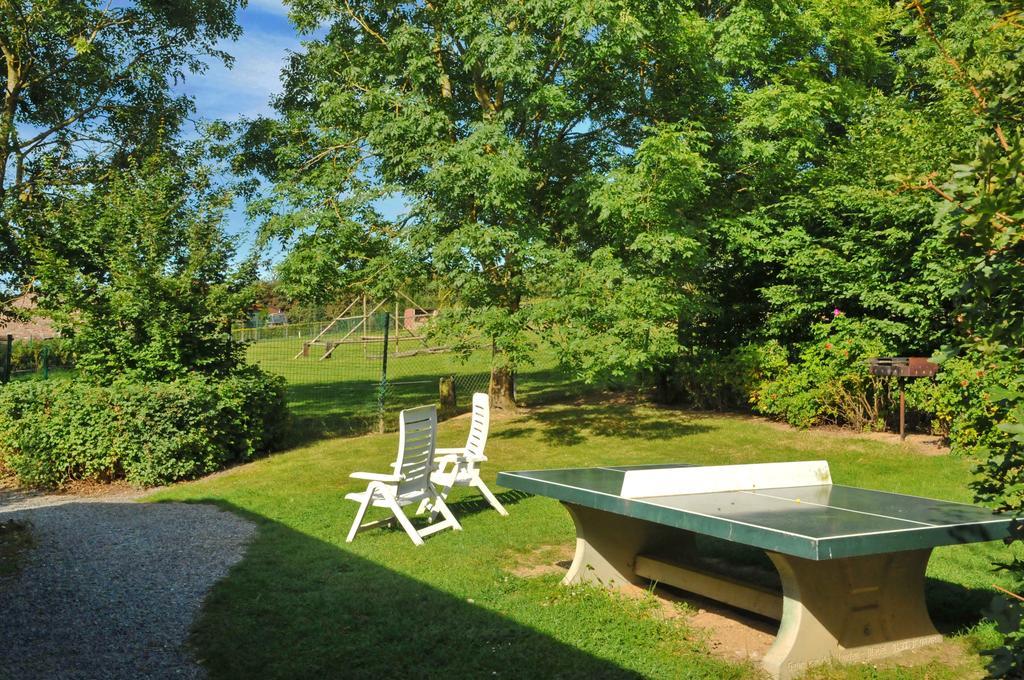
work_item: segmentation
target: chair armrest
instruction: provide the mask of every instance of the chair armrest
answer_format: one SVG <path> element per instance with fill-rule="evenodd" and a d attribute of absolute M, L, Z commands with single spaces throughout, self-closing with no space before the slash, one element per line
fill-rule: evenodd
<path fill-rule="evenodd" d="M 468 464 L 476 464 L 488 461 L 486 456 L 476 455 L 478 456 L 458 455 L 446 455 L 434 457 L 434 462 L 435 470 L 440 471 L 446 466 L 450 464 L 456 466 Z"/>
<path fill-rule="evenodd" d="M 463 455 L 466 451 L 465 447 L 460 447 L 456 448 L 435 448 L 435 455 Z"/>
<path fill-rule="evenodd" d="M 389 482 L 396 483 L 402 481 L 403 477 L 402 475 L 392 474 L 385 474 L 361 472 L 350 473 L 350 478 L 365 480 L 370 481 Z"/>

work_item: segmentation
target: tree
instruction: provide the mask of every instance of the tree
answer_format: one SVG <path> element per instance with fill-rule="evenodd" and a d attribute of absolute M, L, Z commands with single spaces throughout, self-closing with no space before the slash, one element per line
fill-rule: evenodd
<path fill-rule="evenodd" d="M 919 34 L 930 49 L 935 78 L 949 98 L 969 102 L 975 143 L 972 153 L 965 154 L 946 171 L 904 181 L 907 187 L 930 194 L 938 205 L 935 220 L 948 248 L 955 256 L 953 263 L 963 285 L 956 292 L 955 323 L 951 323 L 950 343 L 939 356 L 943 361 L 960 352 L 971 362 L 972 374 L 961 383 L 978 382 L 984 392 L 963 405 L 964 419 L 976 418 L 972 452 L 979 461 L 971 484 L 977 500 L 1020 517 L 1024 512 L 1024 226 L 1024 17 L 1020 4 L 990 0 L 974 6 L 974 25 L 965 30 L 963 18 L 916 1 L 909 5 Z M 1004 636 L 1003 647 L 987 652 L 993 657 L 989 669 L 993 677 L 1019 677 L 1024 671 L 1024 609 L 1019 598 L 997 597 L 988 613 Z M 1014 556 L 1003 567 L 1024 575 L 1024 561 Z M 1012 539 L 1022 538 L 1018 525 Z"/>
<path fill-rule="evenodd" d="M 164 152 L 130 163 L 125 169 L 114 171 L 105 183 L 67 193 L 46 212 L 45 219 L 51 238 L 62 241 L 63 248 L 39 250 L 36 268 L 43 307 L 75 345 L 78 369 L 93 381 L 106 382 L 125 375 L 141 381 L 164 381 L 196 373 L 224 377 L 243 364 L 242 345 L 232 339 L 228 322 L 253 304 L 255 268 L 246 262 L 233 271 L 234 244 L 222 231 L 223 216 L 233 197 L 212 182 L 203 143 L 195 143 L 176 153 Z"/>
<path fill-rule="evenodd" d="M 170 84 L 207 67 L 204 58 L 212 57 L 229 63 L 231 57 L 216 47 L 219 41 L 239 36 L 235 13 L 245 0 L 177 0 L 112 3 L 102 0 L 0 0 L 0 195 L 0 266 L 6 287 L 17 286 L 28 273 L 26 241 L 44 234 L 37 219 L 49 201 L 64 194 L 106 179 L 110 170 L 127 167 L 130 158 L 143 158 L 174 137 L 193 108 L 189 98 L 172 94 Z"/>
<path fill-rule="evenodd" d="M 413 276 L 434 281 L 453 308 L 435 331 L 464 346 L 485 338 L 494 350 L 490 390 L 496 407 L 513 404 L 515 371 L 529 361 L 536 333 L 566 314 L 535 303 L 552 299 L 552 271 L 563 272 L 560 285 L 598 273 L 632 247 L 634 262 L 654 250 L 669 258 L 672 236 L 650 237 L 650 225 L 639 223 L 630 235 L 595 218 L 619 199 L 600 199 L 606 174 L 635 152 L 648 132 L 669 114 L 694 116 L 693 139 L 702 140 L 700 119 L 718 120 L 715 95 L 720 85 L 696 59 L 711 60 L 698 49 L 708 30 L 697 13 L 668 2 L 506 2 L 471 0 L 326 2 L 294 0 L 291 15 L 302 31 L 329 25 L 325 37 L 308 41 L 306 53 L 294 57 L 287 73 L 277 121 L 258 121 L 248 130 L 249 166 L 262 172 L 275 183 L 270 198 L 253 206 L 267 217 L 266 237 L 288 240 L 293 246 L 279 273 L 283 281 L 305 291 L 307 298 L 350 286 L 395 288 Z M 676 291 L 668 291 L 668 303 L 652 305 L 658 314 L 635 320 L 654 332 L 677 324 Z M 619 335 L 620 341 L 638 341 L 629 353 L 635 363 L 649 363 L 649 351 L 663 351 L 642 332 Z M 408 210 L 401 219 L 387 220 L 376 207 L 388 197 L 401 199 Z M 664 129 L 663 142 L 686 146 L 690 128 Z"/>
<path fill-rule="evenodd" d="M 248 130 L 249 164 L 274 182 L 271 196 L 253 207 L 267 217 L 265 236 L 289 241 L 292 247 L 278 274 L 294 293 L 327 298 L 346 286 L 393 287 L 407 275 L 435 283 L 455 307 L 437 330 L 466 345 L 480 331 L 495 347 L 494 386 L 508 398 L 511 374 L 527 360 L 537 337 L 555 345 L 563 361 L 586 379 L 653 369 L 663 385 L 701 365 L 718 363 L 749 344 L 777 340 L 794 359 L 813 338 L 812 329 L 837 308 L 900 352 L 927 353 L 949 340 L 960 293 L 969 277 L 933 214 L 932 196 L 911 189 L 969 153 L 979 130 L 976 96 L 950 78 L 949 59 L 919 25 L 916 10 L 873 0 L 786 0 L 772 3 L 546 2 L 349 2 L 342 5 L 296 0 L 292 16 L 305 31 L 328 23 L 332 28 L 292 62 L 276 121 L 258 121 Z M 962 46 L 977 69 L 998 68 L 1007 58 L 988 49 L 984 3 L 931 3 L 942 24 L 976 42 Z M 386 220 L 378 208 L 389 197 L 407 206 L 402 219 Z"/>

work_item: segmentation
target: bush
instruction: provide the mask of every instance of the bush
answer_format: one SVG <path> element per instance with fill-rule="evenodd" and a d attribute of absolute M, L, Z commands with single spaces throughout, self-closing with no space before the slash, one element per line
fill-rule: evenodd
<path fill-rule="evenodd" d="M 933 418 L 932 428 L 935 432 L 948 438 L 952 451 L 963 454 L 985 456 L 991 447 L 1003 445 L 1005 434 L 996 427 L 1005 418 L 1005 411 L 998 397 L 1004 389 L 1019 380 L 1020 370 L 1014 362 L 1000 361 L 973 351 L 964 355 L 946 359 L 934 381 L 912 381 L 907 390 L 908 406 L 931 414 Z"/>
<path fill-rule="evenodd" d="M 243 365 L 244 346 L 231 337 L 227 320 L 241 314 L 253 301 L 256 268 L 252 259 L 235 262 L 235 243 L 223 229 L 223 214 L 231 202 L 230 193 L 216 182 L 214 169 L 208 165 L 206 140 L 128 159 L 103 181 L 68 191 L 39 215 L 49 236 L 59 247 L 37 249 L 33 266 L 40 306 L 75 349 L 77 370 L 96 384 L 122 379 L 168 382 L 187 378 L 192 372 L 225 377 Z"/>
<path fill-rule="evenodd" d="M 975 477 L 971 484 L 976 499 L 997 510 L 1012 513 L 1017 519 L 1011 539 L 1018 541 L 1024 536 L 1024 525 L 1020 522 L 1024 507 L 1024 358 L 1019 350 L 996 346 L 983 353 L 974 347 L 963 356 L 946 360 L 943 364 L 942 378 L 932 396 L 937 412 L 948 421 L 949 435 L 953 452 L 971 454 L 978 462 L 974 469 Z M 1024 611 L 1019 600 L 997 595 L 986 615 L 996 622 L 998 632 L 1003 635 L 1002 646 L 984 653 L 991 656 L 989 671 L 992 677 L 1024 677 Z M 1012 554 L 996 566 L 1014 573 L 1020 584 L 1024 571 L 1024 560 Z"/>
<path fill-rule="evenodd" d="M 780 360 L 771 363 L 764 379 L 751 390 L 750 401 L 758 412 L 780 418 L 794 426 L 805 427 L 821 424 L 850 425 L 859 429 L 884 427 L 884 410 L 888 402 L 888 380 L 869 375 L 867 359 L 890 353 L 869 324 L 840 315 L 829 323 L 816 324 L 812 329 L 814 340 L 805 345 L 794 363 Z"/>
<path fill-rule="evenodd" d="M 678 359 L 673 369 L 669 383 L 660 385 L 660 398 L 665 401 L 682 403 L 696 408 L 709 409 L 749 409 L 753 390 L 769 376 L 775 376 L 787 363 L 786 351 L 776 340 L 761 344 L 748 344 L 737 348 L 726 354 L 718 354 L 706 351 L 685 354 Z"/>
<path fill-rule="evenodd" d="M 9 384 L 0 394 L 0 464 L 14 472 L 23 484 L 57 488 L 72 480 L 105 481 L 122 477 L 134 485 L 155 485 L 206 474 L 236 462 L 244 461 L 275 448 L 282 439 L 287 418 L 283 379 L 267 375 L 253 366 L 219 379 L 196 374 L 171 382 L 135 383 L 122 378 L 109 385 L 97 385 L 83 380 L 31 381 Z"/>

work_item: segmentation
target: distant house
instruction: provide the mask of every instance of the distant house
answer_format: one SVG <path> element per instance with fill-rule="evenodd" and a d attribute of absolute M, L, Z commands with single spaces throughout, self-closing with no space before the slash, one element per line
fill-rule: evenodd
<path fill-rule="evenodd" d="M 0 318 L 0 336 L 5 337 L 9 334 L 18 340 L 42 339 L 58 337 L 60 333 L 54 328 L 52 320 L 35 312 L 37 308 L 34 294 L 26 293 L 13 300 L 10 306 L 23 313 L 23 319 L 7 320 Z"/>
<path fill-rule="evenodd" d="M 244 325 L 248 328 L 257 328 L 269 326 L 276 326 L 288 324 L 288 317 L 282 309 L 274 307 L 266 307 L 252 312 Z"/>
<path fill-rule="evenodd" d="M 430 309 L 410 308 L 405 308 L 403 315 L 403 328 L 409 331 L 413 331 L 417 330 L 423 326 L 432 318 L 437 315 L 437 310 Z"/>

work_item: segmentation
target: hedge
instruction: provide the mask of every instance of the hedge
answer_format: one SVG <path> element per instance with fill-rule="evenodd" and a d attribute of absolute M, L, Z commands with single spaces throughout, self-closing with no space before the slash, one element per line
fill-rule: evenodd
<path fill-rule="evenodd" d="M 150 486 L 203 475 L 274 449 L 281 442 L 287 423 L 284 381 L 250 366 L 227 377 L 217 378 L 199 375 L 164 383 L 139 383 L 121 380 L 102 387 L 82 379 L 16 382 L 0 389 L 0 466 L 13 472 L 22 484 L 58 488 L 73 480 L 107 481 L 122 478 L 135 485 Z"/>

